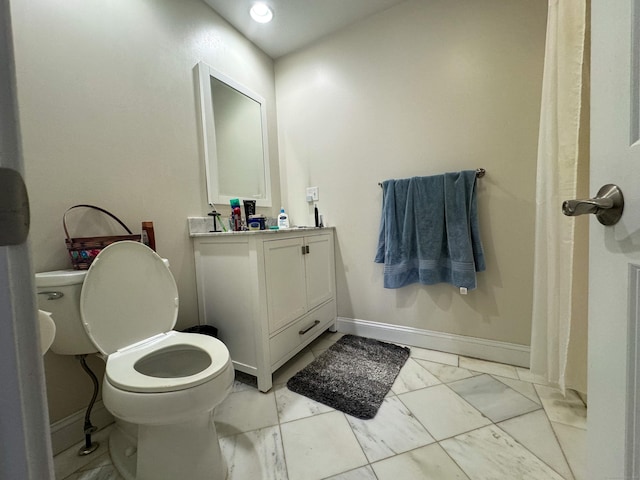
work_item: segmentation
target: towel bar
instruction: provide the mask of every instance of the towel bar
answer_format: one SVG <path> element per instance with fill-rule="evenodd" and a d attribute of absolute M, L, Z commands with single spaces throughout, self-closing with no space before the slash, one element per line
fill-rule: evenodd
<path fill-rule="evenodd" d="M 485 176 L 486 172 L 487 171 L 483 168 L 479 168 L 475 170 L 476 174 L 476 178 L 481 178 Z M 382 186 L 382 182 L 378 182 L 378 184 L 381 188 Z"/>

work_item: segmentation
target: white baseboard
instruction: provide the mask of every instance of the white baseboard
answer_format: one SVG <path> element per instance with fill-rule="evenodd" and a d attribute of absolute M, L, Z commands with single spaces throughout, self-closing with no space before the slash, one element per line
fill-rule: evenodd
<path fill-rule="evenodd" d="M 52 444 L 53 456 L 85 440 L 84 435 L 84 419 L 86 410 L 82 410 L 53 423 L 50 427 Z M 98 400 L 94 405 L 91 416 L 91 423 L 100 430 L 114 422 L 114 418 L 105 408 L 102 400 Z"/>
<path fill-rule="evenodd" d="M 439 332 L 409 327 L 357 319 L 337 317 L 337 330 L 342 333 L 347 333 L 380 340 L 455 354 L 522 367 L 529 368 L 530 360 L 530 346 L 479 338 L 455 334 Z"/>

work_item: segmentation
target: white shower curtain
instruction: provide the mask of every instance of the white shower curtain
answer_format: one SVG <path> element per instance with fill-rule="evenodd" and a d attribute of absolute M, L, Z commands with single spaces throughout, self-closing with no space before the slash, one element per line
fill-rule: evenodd
<path fill-rule="evenodd" d="M 576 258 L 576 250 L 585 252 L 576 241 L 585 243 L 586 239 L 576 237 L 576 228 L 583 219 L 565 217 L 561 211 L 562 200 L 577 198 L 587 180 L 581 162 L 588 157 L 588 148 L 579 149 L 581 133 L 585 132 L 583 104 L 583 68 L 585 53 L 587 0 L 549 0 L 540 125 L 538 146 L 535 251 L 531 354 L 531 372 L 545 377 L 549 383 L 559 386 L 564 391 L 565 387 L 586 391 L 586 378 L 575 365 L 583 362 L 586 373 L 586 357 L 579 362 L 572 358 L 572 344 L 578 344 L 576 352 L 587 352 L 581 345 L 586 342 L 586 310 L 577 305 L 579 285 L 584 288 L 583 296 L 586 300 L 586 284 L 584 280 L 587 258 Z M 579 342 L 572 335 L 581 337 Z"/>

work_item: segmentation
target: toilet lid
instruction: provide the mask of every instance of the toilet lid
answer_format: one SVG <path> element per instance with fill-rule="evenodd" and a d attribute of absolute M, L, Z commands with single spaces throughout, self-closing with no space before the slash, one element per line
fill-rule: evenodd
<path fill-rule="evenodd" d="M 178 293 L 174 278 L 160 256 L 142 243 L 129 241 L 115 242 L 103 249 L 92 263 L 88 271 L 82 288 L 80 302 L 80 311 L 84 327 L 88 335 L 99 350 L 104 354 L 109 355 L 123 348 L 147 339 L 153 336 L 170 331 L 175 326 L 178 309 Z"/>

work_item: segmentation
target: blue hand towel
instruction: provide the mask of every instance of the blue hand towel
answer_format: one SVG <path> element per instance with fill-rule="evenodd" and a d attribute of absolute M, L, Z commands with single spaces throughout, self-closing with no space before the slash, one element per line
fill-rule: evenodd
<path fill-rule="evenodd" d="M 476 273 L 485 269 L 484 257 L 479 233 L 475 189 L 475 170 L 398 180 L 383 181 L 383 203 L 378 246 L 375 261 L 384 264 L 384 288 L 398 288 L 413 283 L 432 284 L 444 282 L 469 289 L 476 288 Z"/>

